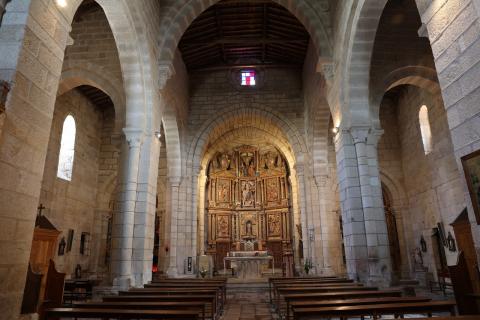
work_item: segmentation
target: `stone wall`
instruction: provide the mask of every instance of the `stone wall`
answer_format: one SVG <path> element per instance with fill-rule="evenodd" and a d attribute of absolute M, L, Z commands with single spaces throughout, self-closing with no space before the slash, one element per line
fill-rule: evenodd
<path fill-rule="evenodd" d="M 436 227 L 437 223 L 442 222 L 446 232 L 451 231 L 449 224 L 457 217 L 465 206 L 462 187 L 459 172 L 456 165 L 445 110 L 440 96 L 433 96 L 424 90 L 411 86 L 402 86 L 388 93 L 382 105 L 381 114 L 382 127 L 386 130 L 380 142 L 379 149 L 380 168 L 385 178 L 393 181 L 397 189 L 406 190 L 406 203 L 402 204 L 401 192 L 389 190 L 393 196 L 393 206 L 397 205 L 403 220 L 404 235 L 399 229 L 399 236 L 405 240 L 406 249 L 402 251 L 402 263 L 410 260 L 409 271 L 413 272 L 413 261 L 411 257 L 414 249 L 420 246 L 420 235 L 427 241 L 428 249 L 424 257 L 424 261 L 430 272 L 435 273 L 435 266 L 432 254 L 433 250 L 431 239 L 432 228 Z M 433 149 L 429 154 L 425 154 L 420 130 L 418 114 L 422 105 L 427 105 L 432 135 Z"/>
<path fill-rule="evenodd" d="M 458 168 L 462 173 L 461 157 L 479 149 L 480 137 L 479 127 L 480 109 L 478 102 L 480 91 L 480 84 L 478 80 L 480 76 L 479 63 L 480 57 L 479 53 L 480 39 L 479 33 L 480 17 L 480 5 L 477 0 L 457 1 L 453 0 L 433 1 L 425 10 L 422 15 L 422 21 L 426 27 L 431 45 L 441 87 L 455 154 Z M 477 248 L 477 260 L 480 255 L 480 229 L 475 219 L 472 205 L 463 174 L 461 174 L 464 194 L 468 208 L 470 220 L 472 224 L 473 237 Z"/>
<path fill-rule="evenodd" d="M 79 92 L 74 90 L 59 97 L 56 103 L 41 191 L 40 201 L 46 208 L 45 216 L 62 232 L 58 239 L 64 237 L 67 242 L 69 228 L 74 230 L 74 236 L 72 250 L 63 256 L 56 256 L 55 260 L 58 270 L 69 275 L 73 274 L 76 265 L 80 264 L 83 271 L 88 272 L 96 271 L 96 262 L 92 257 L 96 257 L 95 246 L 102 241 L 94 230 L 99 207 L 98 203 L 99 183 L 106 169 L 115 170 L 116 163 L 108 164 L 109 159 L 115 159 L 113 152 L 100 151 L 106 149 L 110 141 L 102 140 L 103 134 L 113 123 L 112 119 L 104 119 L 104 112 L 96 107 Z M 74 164 L 72 178 L 70 182 L 57 177 L 58 156 L 64 118 L 70 114 L 74 117 L 76 124 L 76 134 Z M 79 254 L 81 232 L 86 232 L 90 234 L 90 252 L 84 255 Z M 100 205 L 107 211 L 110 199 L 101 199 L 106 202 Z"/>
<path fill-rule="evenodd" d="M 72 31 L 69 33 L 73 40 L 73 45 L 68 46 L 65 52 L 65 61 L 64 65 L 75 63 L 84 64 L 89 63 L 101 68 L 119 81 L 123 80 L 117 48 L 113 34 L 108 21 L 102 8 L 95 2 L 88 8 L 88 11 L 77 13 L 72 24 Z"/>

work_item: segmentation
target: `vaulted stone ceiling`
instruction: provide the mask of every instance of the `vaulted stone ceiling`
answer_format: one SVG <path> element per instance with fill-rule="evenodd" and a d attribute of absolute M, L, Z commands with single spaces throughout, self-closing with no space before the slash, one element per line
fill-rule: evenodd
<path fill-rule="evenodd" d="M 271 1 L 261 0 L 254 1 L 242 0 L 223 0 L 203 12 L 189 27 L 181 39 L 179 46 L 184 62 L 189 70 L 209 67 L 222 66 L 242 65 L 246 64 L 267 65 L 277 64 L 302 66 L 304 61 L 309 41 L 309 34 L 301 23 L 285 8 Z"/>

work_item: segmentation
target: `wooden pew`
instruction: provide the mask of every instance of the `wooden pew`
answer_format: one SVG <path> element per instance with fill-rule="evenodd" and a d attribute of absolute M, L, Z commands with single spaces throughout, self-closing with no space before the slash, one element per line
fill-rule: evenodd
<path fill-rule="evenodd" d="M 313 293 L 342 292 L 365 291 L 374 291 L 379 289 L 376 287 L 352 286 L 345 286 L 341 287 L 284 287 L 276 288 L 274 297 L 278 306 L 282 296 L 288 294 L 300 294 Z"/>
<path fill-rule="evenodd" d="M 75 303 L 73 307 L 76 308 L 104 309 L 119 309 L 142 310 L 196 310 L 201 309 L 202 319 L 205 320 L 206 310 L 206 302 L 196 301 L 181 302 L 177 301 L 165 301 L 163 302 L 93 302 Z"/>
<path fill-rule="evenodd" d="M 114 296 L 107 296 L 103 297 L 103 302 L 137 302 L 141 303 L 154 302 L 202 302 L 207 303 L 211 306 L 210 312 L 212 320 L 213 318 L 214 320 L 217 314 L 216 310 L 216 295 L 211 295 L 197 294 L 185 295 L 180 293 L 175 295 L 173 294 L 166 294 L 144 295 L 136 295 Z"/>
<path fill-rule="evenodd" d="M 272 303 L 273 290 L 276 285 L 285 284 L 307 284 L 311 283 L 318 284 L 328 284 L 353 283 L 354 281 L 349 279 L 343 278 L 330 278 L 326 279 L 322 278 L 269 278 L 269 295 L 270 303 Z"/>
<path fill-rule="evenodd" d="M 358 291 L 336 292 L 316 293 L 298 294 L 287 294 L 283 295 L 283 299 L 285 300 L 286 304 L 286 310 L 289 310 L 290 304 L 294 301 L 316 301 L 335 300 L 358 299 L 370 298 L 393 297 L 401 297 L 402 292 L 399 290 L 376 290 L 372 291 Z M 280 305 L 277 306 L 280 313 Z"/>
<path fill-rule="evenodd" d="M 349 306 L 364 305 L 375 304 L 396 303 L 419 302 L 426 302 L 431 301 L 431 298 L 425 297 L 378 297 L 376 298 L 362 298 L 358 299 L 338 300 L 307 300 L 291 301 L 286 311 L 286 319 L 290 319 L 290 308 L 300 308 L 304 307 L 308 308 L 315 307 L 322 307 L 345 306 Z"/>
<path fill-rule="evenodd" d="M 455 301 L 431 301 L 427 302 L 396 303 L 382 304 L 364 305 L 350 306 L 320 307 L 306 308 L 302 307 L 293 309 L 294 320 L 297 320 L 327 318 L 333 318 L 337 317 L 341 318 L 350 317 L 358 317 L 371 316 L 375 319 L 382 315 L 391 314 L 402 316 L 408 314 L 419 314 L 417 313 L 427 314 L 430 318 L 433 312 L 450 312 L 451 316 L 455 315 Z"/>
<path fill-rule="evenodd" d="M 56 318 L 69 318 L 110 319 L 149 319 L 174 320 L 172 319 L 181 320 L 193 320 L 198 319 L 198 316 L 201 311 L 200 309 L 196 310 L 134 310 L 112 309 L 101 309 L 79 308 L 53 308 L 45 310 L 45 320 Z"/>
<path fill-rule="evenodd" d="M 171 287 L 166 287 L 164 288 L 133 288 L 128 291 L 119 291 L 118 293 L 120 296 L 125 295 L 147 295 L 168 294 L 172 294 L 176 295 L 180 294 L 187 295 L 198 295 L 202 294 L 215 296 L 215 310 L 223 310 L 224 304 L 223 298 L 219 298 L 219 291 L 222 292 L 217 288 L 187 288 L 179 287 L 181 288 Z"/>
<path fill-rule="evenodd" d="M 144 288 L 149 289 L 161 289 L 170 287 L 181 288 L 186 288 L 190 289 L 195 288 L 202 288 L 209 289 L 218 288 L 220 294 L 220 298 L 223 306 L 226 301 L 226 282 L 221 283 L 203 282 L 186 283 L 182 282 L 165 282 L 167 283 L 160 282 L 156 282 L 158 283 L 146 284 L 145 283 Z"/>

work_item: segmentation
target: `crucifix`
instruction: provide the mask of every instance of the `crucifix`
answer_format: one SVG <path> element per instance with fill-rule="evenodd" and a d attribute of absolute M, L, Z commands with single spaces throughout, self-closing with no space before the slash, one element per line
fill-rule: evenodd
<path fill-rule="evenodd" d="M 44 204 L 40 204 L 38 208 L 37 207 L 38 211 L 38 216 L 42 216 L 42 211 L 47 208 L 44 206 L 42 205 Z"/>

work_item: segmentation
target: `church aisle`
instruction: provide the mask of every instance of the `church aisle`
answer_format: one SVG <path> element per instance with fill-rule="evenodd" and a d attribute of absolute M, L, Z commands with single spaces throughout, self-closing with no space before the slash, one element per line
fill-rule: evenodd
<path fill-rule="evenodd" d="M 220 319 L 223 320 L 269 320 L 280 319 L 277 315 L 271 313 L 271 309 L 268 302 L 268 292 L 263 290 L 258 292 L 242 292 L 230 291 L 227 295 L 227 301 L 224 313 Z"/>

